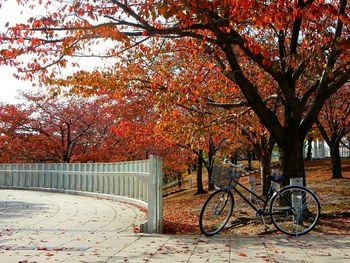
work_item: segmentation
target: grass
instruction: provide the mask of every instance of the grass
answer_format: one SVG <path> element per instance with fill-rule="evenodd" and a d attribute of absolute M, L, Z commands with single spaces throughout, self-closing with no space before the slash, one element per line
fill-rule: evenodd
<path fill-rule="evenodd" d="M 311 234 L 325 234 L 329 233 L 336 234 L 350 234 L 350 159 L 342 159 L 342 165 L 343 179 L 331 179 L 331 167 L 330 160 L 325 160 L 306 161 L 305 164 L 307 186 L 317 193 L 320 199 L 322 208 L 321 220 L 315 229 Z M 198 225 L 200 210 L 210 193 L 199 195 L 195 195 L 196 189 L 189 189 L 163 198 L 164 228 L 165 233 L 174 234 L 195 234 L 200 233 Z M 236 206 L 232 220 L 222 234 L 264 234 L 264 228 L 256 218 L 255 213 L 246 203 L 235 195 Z M 191 178 L 195 188 L 195 174 L 192 174 L 185 178 L 183 186 L 185 189 L 188 185 Z M 257 182 L 259 188 L 260 175 L 255 173 Z M 274 227 L 270 224 L 271 233 L 275 233 Z M 247 178 L 242 178 L 240 182 L 247 183 Z M 206 189 L 206 175 L 204 175 L 204 183 Z"/>

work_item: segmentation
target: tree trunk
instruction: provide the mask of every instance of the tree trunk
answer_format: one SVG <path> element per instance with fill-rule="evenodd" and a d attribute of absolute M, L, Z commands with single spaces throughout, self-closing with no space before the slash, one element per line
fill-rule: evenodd
<path fill-rule="evenodd" d="M 247 153 L 248 163 L 248 167 L 247 168 L 248 170 L 252 170 L 252 151 L 249 150 Z"/>
<path fill-rule="evenodd" d="M 303 137 L 294 134 L 286 139 L 286 143 L 282 146 L 280 148 L 282 152 L 283 157 L 282 166 L 282 171 L 285 178 L 283 185 L 288 185 L 290 181 L 290 178 L 303 178 L 304 184 L 305 186 L 305 175 L 303 155 Z"/>
<path fill-rule="evenodd" d="M 261 160 L 262 173 L 261 177 L 262 189 L 262 194 L 263 196 L 267 196 L 270 185 L 270 181 L 267 177 L 270 173 L 271 159 L 271 155 L 269 156 L 263 156 L 263 158 Z"/>
<path fill-rule="evenodd" d="M 196 195 L 205 193 L 203 186 L 202 177 L 203 158 L 203 150 L 199 150 L 197 160 L 197 192 L 194 194 Z"/>
<path fill-rule="evenodd" d="M 309 135 L 307 142 L 308 140 L 307 153 L 306 159 L 308 160 L 311 160 L 312 158 L 312 144 L 313 138 L 310 136 Z"/>
<path fill-rule="evenodd" d="M 67 148 L 65 151 L 64 149 L 63 158 L 63 162 L 66 163 L 70 163 L 70 158 L 69 151 Z"/>
<path fill-rule="evenodd" d="M 337 140 L 337 142 L 332 144 L 331 151 L 330 150 L 331 155 L 332 169 L 332 178 L 334 179 L 338 179 L 343 178 L 342 176 L 341 165 L 341 161 L 339 149 L 339 143 Z"/>
<path fill-rule="evenodd" d="M 212 174 L 214 162 L 215 151 L 215 147 L 213 142 L 211 138 L 209 141 L 209 145 L 208 162 L 207 166 L 208 178 L 208 191 L 214 190 L 215 188 L 213 183 L 212 182 Z"/>
<path fill-rule="evenodd" d="M 236 165 L 237 165 L 238 160 L 238 156 L 237 153 L 234 153 L 231 157 L 231 162 Z"/>
<path fill-rule="evenodd" d="M 216 190 L 215 189 L 214 184 L 212 182 L 213 165 L 213 163 L 209 166 L 208 173 L 208 191 Z"/>
<path fill-rule="evenodd" d="M 341 165 L 341 161 L 339 149 L 341 138 L 346 134 L 346 130 L 343 128 L 339 128 L 338 125 L 335 125 L 332 130 L 331 136 L 328 135 L 325 129 L 319 121 L 317 121 L 317 125 L 323 137 L 330 149 L 331 158 L 332 166 L 332 177 L 333 179 L 337 179 L 342 178 Z"/>
<path fill-rule="evenodd" d="M 260 138 L 260 142 L 253 143 L 253 147 L 255 155 L 256 155 L 260 162 L 261 168 L 261 179 L 262 195 L 267 196 L 269 187 L 270 187 L 270 182 L 267 177 L 270 173 L 271 159 L 273 149 L 275 142 L 275 141 L 270 135 L 269 138 L 263 137 Z"/>

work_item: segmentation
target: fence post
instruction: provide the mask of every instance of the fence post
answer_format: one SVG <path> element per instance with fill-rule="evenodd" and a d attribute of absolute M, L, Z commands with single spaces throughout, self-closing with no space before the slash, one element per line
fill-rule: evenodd
<path fill-rule="evenodd" d="M 191 190 L 193 187 L 192 177 L 191 179 L 190 177 L 189 182 L 189 189 Z"/>
<path fill-rule="evenodd" d="M 162 219 L 163 215 L 162 210 L 162 163 L 159 157 L 157 156 L 150 155 L 149 164 L 149 172 L 148 195 L 148 216 L 147 233 L 162 233 Z"/>
<path fill-rule="evenodd" d="M 290 178 L 290 185 L 295 186 L 303 186 L 303 178 Z"/>
<path fill-rule="evenodd" d="M 291 197 L 292 205 L 292 206 L 297 209 L 296 211 L 302 211 L 304 205 L 303 202 L 303 195 L 301 194 L 296 191 L 294 194 L 293 192 Z M 295 186 L 303 186 L 303 178 L 290 178 L 290 185 Z M 298 212 L 298 216 L 293 216 L 293 220 L 295 224 L 302 224 L 303 218 L 303 213 Z"/>
<path fill-rule="evenodd" d="M 98 165 L 106 165 L 104 164 L 86 164 L 82 165 L 64 164 L 44 165 L 46 164 L 26 164 L 20 169 L 17 164 L 9 165 L 0 164 L 0 186 L 19 186 L 38 188 L 46 187 L 60 189 L 79 190 L 89 192 L 104 192 L 108 181 L 108 185 L 112 183 L 113 194 L 118 195 L 132 195 L 131 198 L 137 198 L 148 203 L 148 220 L 143 226 L 143 232 L 154 233 L 162 233 L 162 219 L 163 215 L 162 208 L 162 160 L 157 156 L 150 156 L 149 160 L 138 161 L 141 163 L 119 163 L 114 165 L 119 168 L 115 171 L 108 171 L 96 169 Z M 106 176 L 105 172 L 112 173 Z M 23 183 L 20 179 L 23 174 Z M 107 177 L 113 180 L 106 180 Z M 132 179 L 125 180 L 127 177 Z M 132 174 L 130 178 L 129 172 Z M 102 177 L 103 181 L 99 180 Z M 135 186 L 130 185 L 135 183 Z"/>
<path fill-rule="evenodd" d="M 250 191 L 252 191 L 255 195 L 256 193 L 256 179 L 254 175 L 250 175 L 248 176 L 248 180 Z M 252 194 L 250 194 L 249 197 L 250 201 L 253 203 L 256 201 L 256 197 Z"/>

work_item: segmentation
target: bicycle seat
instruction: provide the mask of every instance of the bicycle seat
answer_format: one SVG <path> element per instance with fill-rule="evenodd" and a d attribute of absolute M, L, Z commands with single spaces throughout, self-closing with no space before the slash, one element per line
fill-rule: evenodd
<path fill-rule="evenodd" d="M 268 178 L 270 180 L 277 183 L 282 183 L 284 180 L 284 176 L 280 176 L 273 174 L 274 175 L 269 175 Z"/>

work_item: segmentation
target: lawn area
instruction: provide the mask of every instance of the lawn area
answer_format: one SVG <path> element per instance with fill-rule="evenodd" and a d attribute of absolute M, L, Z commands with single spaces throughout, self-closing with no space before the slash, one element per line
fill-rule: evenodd
<path fill-rule="evenodd" d="M 343 159 L 342 162 L 343 179 L 331 179 L 331 169 L 330 160 L 318 160 L 305 162 L 307 186 L 317 193 L 320 199 L 322 208 L 321 219 L 316 228 L 310 233 L 315 234 L 325 234 L 329 233 L 336 234 L 350 234 L 350 159 Z M 194 234 L 200 232 L 198 225 L 199 216 L 201 208 L 210 193 L 195 196 L 196 189 L 190 189 L 163 198 L 164 220 L 164 229 L 165 233 L 174 234 Z M 236 207 L 234 215 L 226 228 L 222 234 L 230 234 L 234 233 L 241 234 L 261 234 L 265 233 L 263 225 L 256 219 L 255 212 L 241 199 L 235 194 Z M 188 179 L 192 178 L 195 187 L 195 175 L 193 174 L 185 179 L 184 188 L 188 187 Z M 276 233 L 275 229 L 273 225 L 269 225 L 269 233 Z M 257 188 L 259 188 L 260 175 L 256 172 Z M 246 183 L 248 178 L 241 178 L 241 182 Z"/>

